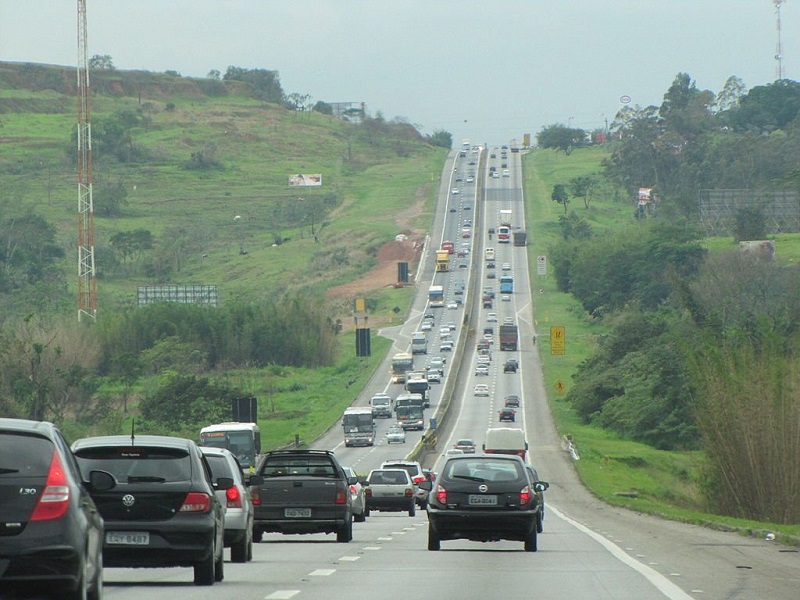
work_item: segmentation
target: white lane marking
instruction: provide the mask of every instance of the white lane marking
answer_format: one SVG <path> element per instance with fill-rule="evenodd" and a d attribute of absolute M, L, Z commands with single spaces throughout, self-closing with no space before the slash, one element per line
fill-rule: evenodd
<path fill-rule="evenodd" d="M 379 546 L 366 546 L 368 547 L 364 547 L 363 550 L 379 550 L 382 548 Z"/>
<path fill-rule="evenodd" d="M 593 539 L 600 544 L 616 558 L 623 563 L 638 572 L 660 591 L 670 600 L 693 600 L 690 596 L 666 577 L 657 571 L 633 558 L 614 543 L 580 523 L 568 517 L 558 509 L 550 504 L 548 504 L 547 510 L 552 510 L 556 515 Z M 680 576 L 676 573 L 671 573 L 670 576 Z"/>
<path fill-rule="evenodd" d="M 346 561 L 353 562 L 358 560 L 362 557 L 358 556 L 344 556 L 339 558 L 340 561 Z"/>
<path fill-rule="evenodd" d="M 288 600 L 300 593 L 300 590 L 279 590 L 272 593 L 265 597 L 264 600 Z"/>
<path fill-rule="evenodd" d="M 308 574 L 310 575 L 308 576 L 329 576 L 335 573 L 336 569 L 317 569 Z"/>
<path fill-rule="evenodd" d="M 390 541 L 394 538 L 390 537 L 378 537 L 377 540 L 380 541 Z"/>

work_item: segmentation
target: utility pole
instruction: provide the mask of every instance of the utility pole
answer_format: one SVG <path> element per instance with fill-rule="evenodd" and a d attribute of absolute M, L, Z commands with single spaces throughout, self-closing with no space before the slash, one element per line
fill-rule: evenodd
<path fill-rule="evenodd" d="M 777 62 L 776 67 L 776 80 L 782 80 L 784 77 L 782 59 L 782 35 L 781 12 L 781 6 L 786 0 L 773 0 L 776 10 L 776 17 L 777 39 L 775 58 Z"/>
<path fill-rule="evenodd" d="M 78 216 L 78 320 L 87 317 L 95 322 L 97 314 L 97 297 L 94 252 L 94 233 L 92 187 L 92 158 L 90 112 L 90 92 L 86 8 L 86 0 L 78 0 L 78 46 L 77 79 L 78 88 L 77 141 Z"/>

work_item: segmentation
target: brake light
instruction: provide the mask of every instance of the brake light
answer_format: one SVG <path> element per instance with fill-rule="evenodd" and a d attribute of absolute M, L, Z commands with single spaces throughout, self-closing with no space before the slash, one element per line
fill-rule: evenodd
<path fill-rule="evenodd" d="M 436 491 L 436 497 L 437 503 L 443 505 L 447 505 L 447 494 L 446 489 L 442 486 L 438 484 Z"/>
<path fill-rule="evenodd" d="M 254 506 L 261 506 L 260 489 L 257 485 L 250 487 L 250 492 L 251 500 Z"/>
<path fill-rule="evenodd" d="M 529 486 L 526 485 L 520 492 L 520 504 L 523 505 L 530 503 L 533 495 Z"/>
<path fill-rule="evenodd" d="M 340 505 L 347 503 L 347 490 L 343 488 L 338 488 L 336 494 L 335 504 Z"/>
<path fill-rule="evenodd" d="M 242 498 L 239 490 L 237 486 L 233 486 L 226 491 L 227 508 L 242 508 Z"/>
<path fill-rule="evenodd" d="M 210 511 L 211 507 L 211 499 L 209 495 L 199 492 L 189 492 L 186 496 L 179 512 L 184 513 L 206 513 Z"/>
<path fill-rule="evenodd" d="M 57 519 L 65 515 L 68 509 L 70 494 L 68 483 L 60 457 L 54 451 L 44 490 L 31 516 L 30 521 L 41 521 Z"/>
<path fill-rule="evenodd" d="M 412 480 L 414 484 L 418 484 L 426 480 L 426 479 L 424 475 L 417 475 L 412 478 Z"/>

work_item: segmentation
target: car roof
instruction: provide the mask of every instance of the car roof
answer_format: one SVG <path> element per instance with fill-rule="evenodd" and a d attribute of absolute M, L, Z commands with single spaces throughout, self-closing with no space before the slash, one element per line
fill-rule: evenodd
<path fill-rule="evenodd" d="M 131 447 L 142 446 L 156 446 L 187 449 L 196 443 L 190 439 L 167 436 L 153 435 L 115 435 L 113 436 L 102 436 L 78 439 L 73 445 L 73 449 L 95 447 L 118 446 L 122 447 L 127 446 Z"/>
<path fill-rule="evenodd" d="M 0 418 L 0 430 L 23 432 L 37 432 L 50 436 L 52 431 L 56 429 L 54 424 L 50 422 L 23 419 L 5 418 Z"/>

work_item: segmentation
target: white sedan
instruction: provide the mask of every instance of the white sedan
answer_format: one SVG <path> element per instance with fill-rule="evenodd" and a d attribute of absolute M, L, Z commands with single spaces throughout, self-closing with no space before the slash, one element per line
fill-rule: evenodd
<path fill-rule="evenodd" d="M 486 384 L 476 384 L 474 388 L 474 397 L 489 397 L 490 393 L 489 386 Z"/>

